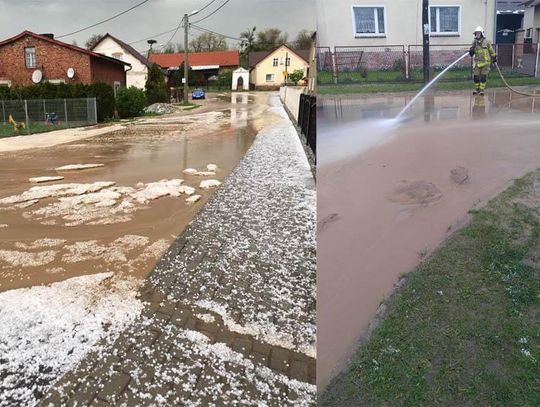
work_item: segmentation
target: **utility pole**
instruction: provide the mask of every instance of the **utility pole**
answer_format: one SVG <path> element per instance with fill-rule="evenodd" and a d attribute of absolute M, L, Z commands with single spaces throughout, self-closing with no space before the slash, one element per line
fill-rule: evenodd
<path fill-rule="evenodd" d="M 423 45 L 423 65 L 424 83 L 427 84 L 430 80 L 430 67 L 429 48 L 430 50 L 429 41 L 430 28 L 429 25 L 429 0 L 423 0 L 422 19 Z"/>
<path fill-rule="evenodd" d="M 188 103 L 189 99 L 188 98 L 188 41 L 189 19 L 189 15 L 184 13 L 184 85 L 184 93 L 183 100 L 184 104 Z"/>

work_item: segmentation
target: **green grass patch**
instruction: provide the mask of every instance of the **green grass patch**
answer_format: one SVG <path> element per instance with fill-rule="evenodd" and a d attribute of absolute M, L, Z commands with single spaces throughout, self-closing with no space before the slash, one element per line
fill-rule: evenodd
<path fill-rule="evenodd" d="M 319 84 L 318 89 L 318 94 L 326 94 L 330 95 L 345 94 L 351 94 L 393 92 L 418 91 L 423 87 L 423 83 L 408 82 L 370 83 L 365 82 L 361 83 L 330 85 Z M 435 85 L 437 89 L 446 90 L 456 90 L 473 89 L 473 84 L 472 80 L 447 81 L 445 77 L 445 81 L 440 82 Z M 503 73 L 509 84 L 515 86 L 540 85 L 540 79 L 532 77 L 509 77 Z M 488 88 L 504 87 L 505 86 L 497 72 L 491 72 L 488 81 Z"/>
<path fill-rule="evenodd" d="M 187 111 L 195 109 L 200 107 L 202 105 L 191 104 L 189 105 L 182 105 L 187 107 L 183 107 L 182 110 Z"/>
<path fill-rule="evenodd" d="M 6 124 L 0 124 L 0 138 L 31 134 L 48 132 L 68 128 L 68 126 L 62 125 L 49 125 L 38 123 L 31 123 L 29 129 L 19 129 L 19 131 L 14 131 L 12 125 Z"/>
<path fill-rule="evenodd" d="M 540 206 L 536 192 L 540 185 L 540 169 L 520 179 L 483 209 L 471 211 L 472 220 L 469 225 L 457 232 L 440 248 L 407 277 L 406 285 L 389 300 L 387 315 L 365 345 L 355 354 L 347 368 L 329 385 L 319 403 L 325 406 L 540 406 Z"/>

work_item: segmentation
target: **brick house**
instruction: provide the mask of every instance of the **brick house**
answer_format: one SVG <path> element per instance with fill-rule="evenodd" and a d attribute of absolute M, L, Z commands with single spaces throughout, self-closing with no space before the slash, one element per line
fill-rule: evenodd
<path fill-rule="evenodd" d="M 116 89 L 121 86 L 126 86 L 126 67 L 131 67 L 128 63 L 82 48 L 56 40 L 50 35 L 39 35 L 28 31 L 24 31 L 16 36 L 0 42 L 0 85 L 9 86 L 27 86 L 33 84 L 32 75 L 37 70 L 41 71 L 42 77 L 41 82 L 62 83 L 82 83 L 87 84 L 102 82 L 109 84 Z M 67 77 L 69 68 L 73 68 L 74 74 L 72 78 Z"/>

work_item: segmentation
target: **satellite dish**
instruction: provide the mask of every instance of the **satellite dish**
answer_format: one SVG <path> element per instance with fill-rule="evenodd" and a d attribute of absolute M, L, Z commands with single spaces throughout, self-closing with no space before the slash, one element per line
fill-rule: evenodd
<path fill-rule="evenodd" d="M 74 69 L 70 67 L 71 68 L 68 68 L 67 72 L 67 76 L 70 80 L 71 79 L 73 78 L 75 74 L 75 70 Z"/>
<path fill-rule="evenodd" d="M 41 82 L 42 78 L 43 78 L 43 74 L 42 74 L 41 70 L 37 69 L 39 70 L 35 70 L 32 75 L 32 81 L 37 84 L 37 83 Z"/>

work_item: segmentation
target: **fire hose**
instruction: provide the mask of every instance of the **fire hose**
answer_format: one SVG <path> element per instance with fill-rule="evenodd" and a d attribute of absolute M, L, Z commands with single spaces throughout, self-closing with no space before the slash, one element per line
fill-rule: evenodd
<path fill-rule="evenodd" d="M 540 97 L 540 94 L 533 94 L 520 91 L 510 86 L 504 77 L 497 63 L 495 61 L 494 65 L 497 69 L 502 80 L 506 87 L 511 91 L 517 94 L 528 97 L 532 97 L 535 98 Z"/>

